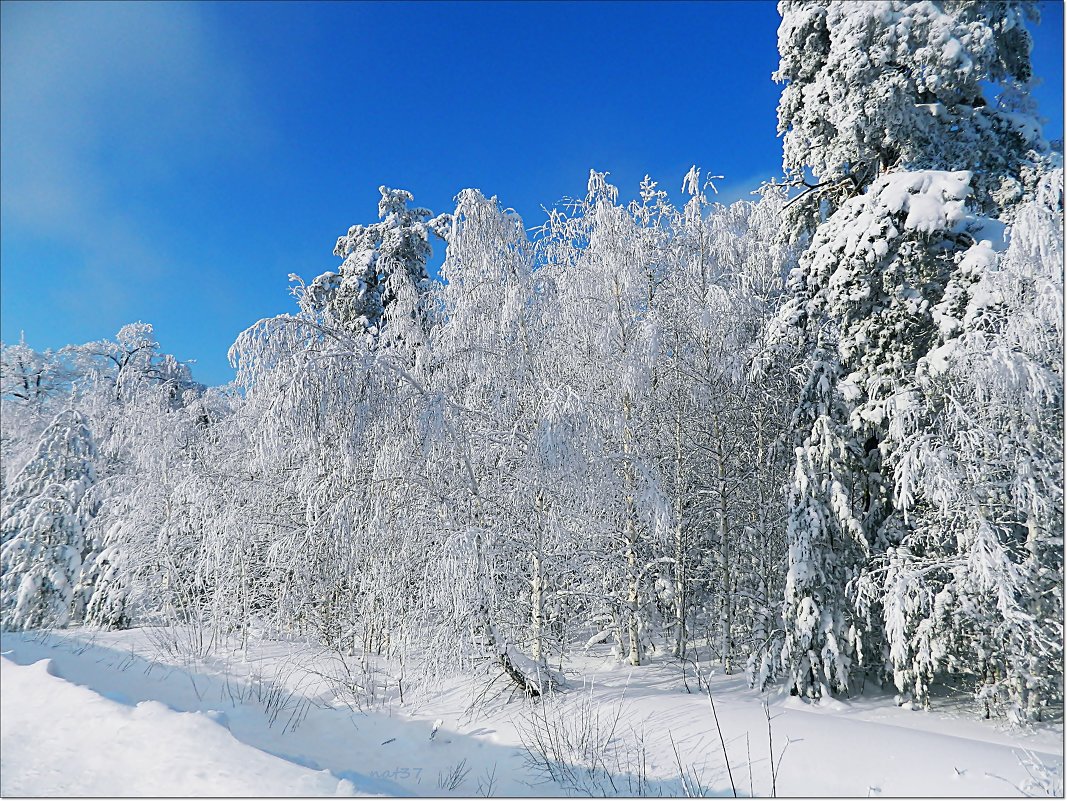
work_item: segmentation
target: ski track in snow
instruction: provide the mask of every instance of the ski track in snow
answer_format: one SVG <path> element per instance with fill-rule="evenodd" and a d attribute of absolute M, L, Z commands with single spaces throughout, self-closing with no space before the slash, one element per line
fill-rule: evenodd
<path fill-rule="evenodd" d="M 365 713 L 342 706 L 326 684 L 306 681 L 313 664 L 306 649 L 273 643 L 227 659 L 177 662 L 156 655 L 144 630 L 103 634 L 72 630 L 48 635 L 3 634 L 0 792 L 4 795 L 479 795 L 492 774 L 495 795 L 558 795 L 565 789 L 544 783 L 524 765 L 517 728 L 528 711 L 523 703 L 503 704 L 499 698 L 479 715 L 468 714 L 471 697 L 485 687 L 487 679 L 456 680 L 416 703 Z M 777 787 L 779 795 L 1005 796 L 1029 778 L 1020 760 L 1025 750 L 1062 772 L 1062 725 L 1044 727 L 1026 736 L 952 711 L 914 712 L 896 707 L 888 694 L 814 705 L 774 693 L 768 698 L 772 715 L 775 759 L 781 758 Z M 704 786 L 716 795 L 732 795 L 706 696 L 685 693 L 677 666 L 660 663 L 636 669 L 591 655 L 575 660 L 582 672 L 559 703 L 564 709 L 586 697 L 602 709 L 623 708 L 621 732 L 645 732 L 651 793 L 679 794 L 677 766 L 670 739 L 677 743 L 685 765 L 696 769 Z M 766 725 L 762 701 L 737 675 L 711 679 L 739 794 L 770 795 Z M 270 676 L 286 691 L 270 695 Z M 624 793 L 630 774 L 614 775 Z M 461 777 L 454 787 L 449 777 L 458 767 Z M 431 738 L 436 720 L 445 721 Z"/>

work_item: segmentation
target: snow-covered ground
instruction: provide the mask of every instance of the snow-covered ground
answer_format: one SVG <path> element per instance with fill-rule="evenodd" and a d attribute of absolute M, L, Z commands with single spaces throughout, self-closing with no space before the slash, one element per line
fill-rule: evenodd
<path fill-rule="evenodd" d="M 158 630 L 100 633 L 71 630 L 46 634 L 3 634 L 0 666 L 0 792 L 4 795 L 444 795 L 691 794 L 732 795 L 731 780 L 739 795 L 772 794 L 768 751 L 773 748 L 779 796 L 997 796 L 1062 792 L 1063 731 L 1061 722 L 1024 733 L 974 718 L 965 705 L 946 700 L 932 713 L 900 709 L 884 693 L 814 706 L 783 695 L 768 695 L 771 745 L 763 698 L 747 689 L 740 676 L 713 676 L 711 683 L 730 768 L 728 773 L 708 697 L 699 693 L 690 669 L 687 691 L 676 661 L 630 669 L 601 652 L 574 660 L 568 691 L 543 703 L 511 698 L 502 681 L 489 687 L 491 676 L 446 682 L 431 692 L 408 687 L 405 706 L 397 703 L 395 689 L 378 683 L 378 702 L 346 692 L 341 658 L 314 652 L 300 643 L 273 643 L 197 660 L 175 657 Z"/>

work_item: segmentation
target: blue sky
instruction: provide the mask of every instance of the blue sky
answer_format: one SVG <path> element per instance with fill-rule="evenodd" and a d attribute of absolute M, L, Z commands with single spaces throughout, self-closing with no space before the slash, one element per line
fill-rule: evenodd
<path fill-rule="evenodd" d="M 772 1 L 696 3 L 322 3 L 147 4 L 3 3 L 0 22 L 2 81 L 0 120 L 0 337 L 11 343 L 24 330 L 28 344 L 40 349 L 112 336 L 122 324 L 139 319 L 153 323 L 164 350 L 195 363 L 193 375 L 210 384 L 231 379 L 225 353 L 238 333 L 258 319 L 293 309 L 286 276 L 294 272 L 308 279 L 336 265 L 333 243 L 352 224 L 375 220 L 379 184 L 411 189 L 419 205 L 446 212 L 459 189 L 472 186 L 499 197 L 533 226 L 541 221 L 541 206 L 584 191 L 589 168 L 605 170 L 628 196 L 646 172 L 674 193 L 692 163 L 719 175 L 720 200 L 734 200 L 780 170 L 780 143 L 775 134 L 777 11 Z M 1046 80 L 1038 95 L 1049 139 L 1063 136 L 1063 7 L 1042 2 L 1044 21 L 1035 31 L 1035 69 Z"/>

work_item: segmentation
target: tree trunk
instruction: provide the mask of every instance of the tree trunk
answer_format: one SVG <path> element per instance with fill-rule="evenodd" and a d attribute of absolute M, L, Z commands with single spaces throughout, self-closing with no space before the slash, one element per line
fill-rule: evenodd
<path fill-rule="evenodd" d="M 716 439 L 715 448 L 716 475 L 719 500 L 717 533 L 719 537 L 723 592 L 722 651 L 721 659 L 725 674 L 731 674 L 732 667 L 733 638 L 732 634 L 733 616 L 733 579 L 727 514 L 726 473 L 722 437 L 718 419 L 713 417 L 713 435 Z"/>
<path fill-rule="evenodd" d="M 492 618 L 489 600 L 489 582 L 488 573 L 485 567 L 485 549 L 482 531 L 479 530 L 475 537 L 476 565 L 478 584 L 483 590 L 480 614 L 485 634 L 489 641 L 494 657 L 514 683 L 529 697 L 539 697 L 542 693 L 542 684 L 537 677 L 530 678 L 516 665 L 508 652 L 507 643 L 500 638 Z M 479 527 L 482 523 L 481 502 L 476 495 L 474 501 L 474 518 Z"/>
<path fill-rule="evenodd" d="M 537 662 L 543 662 L 542 632 L 543 628 L 542 590 L 543 586 L 541 563 L 539 555 L 536 551 L 531 556 L 531 570 L 532 574 L 531 587 L 531 656 Z"/>
<path fill-rule="evenodd" d="M 633 447 L 631 425 L 631 402 L 628 393 L 624 398 L 624 425 L 623 438 L 624 464 L 624 535 L 628 573 L 627 611 L 628 659 L 631 665 L 638 666 L 642 664 L 642 657 L 638 626 L 639 584 L 637 544 L 636 473 L 633 461 Z"/>
<path fill-rule="evenodd" d="M 674 633 L 673 654 L 681 659 L 685 659 L 687 642 L 685 626 L 686 602 L 686 586 L 685 563 L 686 556 L 685 541 L 685 533 L 682 516 L 683 505 L 682 500 L 683 492 L 682 479 L 681 406 L 679 402 L 676 409 L 675 430 L 675 492 L 674 505 L 675 521 L 674 544 L 674 576 L 675 580 L 674 605 Z"/>
<path fill-rule="evenodd" d="M 545 664 L 543 649 L 544 612 L 543 605 L 544 581 L 543 566 L 545 507 L 543 490 L 538 489 L 536 497 L 536 513 L 534 523 L 534 546 L 531 555 L 531 656 L 536 663 Z"/>

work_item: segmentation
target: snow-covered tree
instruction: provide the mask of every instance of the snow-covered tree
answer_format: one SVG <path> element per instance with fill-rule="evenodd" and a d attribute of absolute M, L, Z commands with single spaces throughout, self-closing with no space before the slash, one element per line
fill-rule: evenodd
<path fill-rule="evenodd" d="M 1030 39 L 1022 24 L 1030 6 L 1016 3 L 783 3 L 779 41 L 782 63 L 777 78 L 788 81 L 779 110 L 786 170 L 795 181 L 813 187 L 795 205 L 816 228 L 810 246 L 790 278 L 791 299 L 779 315 L 785 329 L 797 330 L 808 353 L 809 379 L 796 413 L 797 457 L 789 531 L 790 557 L 785 601 L 786 637 L 783 654 L 794 691 L 818 697 L 824 689 L 846 690 L 855 668 L 870 668 L 876 678 L 886 673 L 924 701 L 932 673 L 945 669 L 944 654 L 931 649 L 931 629 L 951 605 L 915 578 L 936 573 L 914 565 L 948 559 L 944 545 L 917 549 L 916 531 L 925 529 L 923 514 L 900 489 L 899 464 L 904 431 L 937 425 L 939 404 L 921 375 L 925 358 L 963 330 L 958 324 L 984 275 L 995 269 L 1002 225 L 1014 217 L 1019 199 L 1033 196 L 1047 156 L 1038 125 L 1026 107 Z M 1000 85 L 1003 98 L 994 109 L 982 96 L 983 85 Z M 917 461 L 913 451 L 906 470 L 952 456 L 929 454 Z M 988 537 L 974 541 L 968 559 L 994 546 Z M 814 184 L 804 181 L 805 169 L 816 175 Z"/>
<path fill-rule="evenodd" d="M 617 203 L 618 190 L 606 181 L 606 174 L 590 171 L 587 196 L 569 209 L 551 213 L 542 245 L 545 271 L 555 286 L 549 336 L 566 381 L 591 416 L 594 448 L 586 453 L 596 466 L 585 487 L 587 527 L 591 548 L 611 557 L 594 560 L 592 570 L 598 581 L 586 591 L 599 598 L 597 610 L 616 632 L 621 649 L 631 664 L 641 665 L 651 632 L 649 627 L 651 571 L 659 558 L 653 543 L 667 533 L 667 506 L 648 433 L 651 394 L 654 388 L 658 330 L 650 309 L 660 279 L 651 243 L 632 210 Z"/>
<path fill-rule="evenodd" d="M 91 379 L 108 400 L 121 404 L 132 399 L 147 386 L 163 386 L 167 388 L 171 402 L 175 405 L 181 405 L 182 392 L 200 387 L 192 380 L 189 368 L 169 354 L 162 353 L 151 323 L 136 322 L 123 326 L 117 333 L 114 340 L 104 340 L 66 348 L 76 373 L 83 377 L 82 384 Z M 82 392 L 91 391 L 92 387 L 83 386 Z"/>
<path fill-rule="evenodd" d="M 0 344 L 0 403 L 3 409 L 0 421 L 0 492 L 4 492 L 8 484 L 32 455 L 41 434 L 58 411 L 57 405 L 69 401 L 71 389 L 71 372 L 63 355 L 49 350 L 39 352 L 31 349 L 22 337 L 15 345 Z"/>
<path fill-rule="evenodd" d="M 220 390 L 188 391 L 180 407 L 173 407 L 170 386 L 160 384 L 144 388 L 135 401 L 129 401 L 117 411 L 123 418 L 121 461 L 111 464 L 108 475 L 97 481 L 84 502 L 95 511 L 86 528 L 86 552 L 78 588 L 84 598 L 86 623 L 109 628 L 122 628 L 141 621 L 156 620 L 189 578 L 189 566 L 183 559 L 191 543 L 178 541 L 171 535 L 184 512 L 182 487 L 197 477 L 203 485 L 206 498 L 228 489 L 216 479 L 212 467 L 224 458 L 217 442 L 232 427 L 222 423 L 231 415 L 231 401 Z"/>
<path fill-rule="evenodd" d="M 432 405 L 426 378 L 426 341 L 430 331 L 430 287 L 426 273 L 431 225 L 442 231 L 440 219 L 427 224 L 428 211 L 408 208 L 410 193 L 382 188 L 381 223 L 354 227 L 338 241 L 337 254 L 346 258 L 339 273 L 327 273 L 297 290 L 301 313 L 261 321 L 241 335 L 231 351 L 246 398 L 235 418 L 245 440 L 224 471 L 233 496 L 222 503 L 215 517 L 247 521 L 239 528 L 217 527 L 211 516 L 196 525 L 208 527 L 219 540 L 204 567 L 218 614 L 231 614 L 235 625 L 246 629 L 251 615 L 264 622 L 266 609 L 258 599 L 272 597 L 268 625 L 311 630 L 331 647 L 370 650 L 403 645 L 400 613 L 418 602 L 419 594 L 411 592 L 428 557 L 417 537 L 425 499 L 413 493 L 409 477 L 419 475 L 423 441 L 431 445 L 425 424 Z"/>
<path fill-rule="evenodd" d="M 781 313 L 786 324 L 815 329 L 816 347 L 811 360 L 811 378 L 796 417 L 799 441 L 794 506 L 790 522 L 790 571 L 787 583 L 786 618 L 796 624 L 787 630 L 786 646 L 796 688 L 818 696 L 822 682 L 835 691 L 847 689 L 853 661 L 863 664 L 863 638 L 875 660 L 881 648 L 877 631 L 865 631 L 847 608 L 844 588 L 871 556 L 897 544 L 900 534 L 880 460 L 892 449 L 885 432 L 886 408 L 908 403 L 917 360 L 937 344 L 934 306 L 941 300 L 963 242 L 972 241 L 963 204 L 969 193 L 969 173 L 905 172 L 880 177 L 865 194 L 848 201 L 821 227 L 791 278 L 792 297 Z"/>
<path fill-rule="evenodd" d="M 23 336 L 15 345 L 0 345 L 0 396 L 26 406 L 40 406 L 50 397 L 67 389 L 70 377 L 61 360 L 52 351 L 36 352 L 26 344 Z"/>
<path fill-rule="evenodd" d="M 426 265 L 431 253 L 430 234 L 442 231 L 448 224 L 447 217 L 431 218 L 433 213 L 422 207 L 407 207 L 414 198 L 410 192 L 381 186 L 379 208 L 380 222 L 367 225 L 352 225 L 346 234 L 338 238 L 334 254 L 344 260 L 337 271 L 327 271 L 307 285 L 297 288 L 303 310 L 321 315 L 326 325 L 357 335 L 366 335 L 372 343 L 384 337 L 387 344 L 405 343 L 414 349 L 424 343 L 429 327 L 429 311 L 425 302 L 430 283 Z"/>
<path fill-rule="evenodd" d="M 1007 249 L 1000 255 L 984 244 L 969 248 L 961 262 L 956 283 L 934 310 L 938 326 L 938 345 L 919 361 L 912 399 L 887 410 L 895 447 L 887 461 L 892 470 L 894 499 L 907 523 L 900 545 L 879 559 L 873 577 L 881 579 L 894 680 L 904 696 L 928 704 L 930 682 L 944 673 L 971 676 L 987 714 L 1003 701 L 1015 719 L 1036 718 L 1059 697 L 1062 680 L 1063 295 L 1062 170 L 1053 170 L 1040 181 L 1038 197 L 1015 208 Z"/>
<path fill-rule="evenodd" d="M 168 473 L 157 468 L 155 462 L 175 459 L 176 441 L 188 441 L 191 436 L 187 428 L 203 406 L 204 387 L 193 380 L 189 367 L 162 351 L 151 324 L 140 322 L 124 325 L 114 337 L 63 349 L 71 371 L 78 408 L 84 415 L 96 446 L 96 482 L 83 501 L 87 523 L 81 572 L 77 585 L 79 617 L 83 611 L 91 624 L 122 627 L 132 622 L 130 601 L 133 584 L 144 578 L 143 563 L 150 558 L 158 521 L 157 503 L 167 487 Z"/>
<path fill-rule="evenodd" d="M 779 562 L 784 551 L 779 533 L 784 500 L 780 488 L 784 478 L 780 442 L 788 417 L 780 373 L 758 369 L 756 362 L 765 326 L 780 299 L 783 273 L 793 254 L 776 236 L 783 198 L 776 189 L 766 192 L 759 202 L 742 201 L 726 206 L 710 204 L 695 167 L 683 182 L 689 201 L 679 211 L 646 179 L 643 208 L 657 211 L 639 215 L 659 230 L 656 259 L 662 276 L 652 308 L 660 329 L 653 416 L 657 456 L 671 508 L 670 571 L 662 570 L 657 583 L 662 601 L 670 606 L 671 650 L 684 657 L 689 631 L 707 632 L 711 653 L 727 671 L 759 650 L 761 660 L 778 625 Z"/>
<path fill-rule="evenodd" d="M 23 467 L 4 497 L 0 533 L 2 572 L 0 580 L 0 611 L 4 630 L 64 626 L 77 613 L 75 588 L 82 562 L 84 543 L 84 525 L 82 501 L 94 478 L 95 447 L 85 418 L 76 411 L 68 410 L 58 414 L 42 435 L 35 457 Z"/>
<path fill-rule="evenodd" d="M 785 83 L 778 111 L 779 133 L 783 135 L 783 162 L 787 177 L 795 183 L 816 188 L 799 206 L 817 214 L 819 199 L 829 200 L 832 210 L 846 198 L 862 192 L 880 175 L 893 170 L 967 170 L 973 173 L 972 191 L 977 209 L 987 214 L 1022 196 L 1024 186 L 1033 182 L 1030 150 L 1044 148 L 1038 124 L 1025 97 L 1032 77 L 1030 62 L 1031 39 L 1024 22 L 1037 19 L 1036 4 L 1019 0 L 979 2 L 917 2 L 910 0 L 870 3 L 845 0 L 784 0 L 778 4 L 782 19 L 777 38 L 781 60 L 774 79 Z M 1001 92 L 994 98 L 986 97 L 990 90 Z"/>

